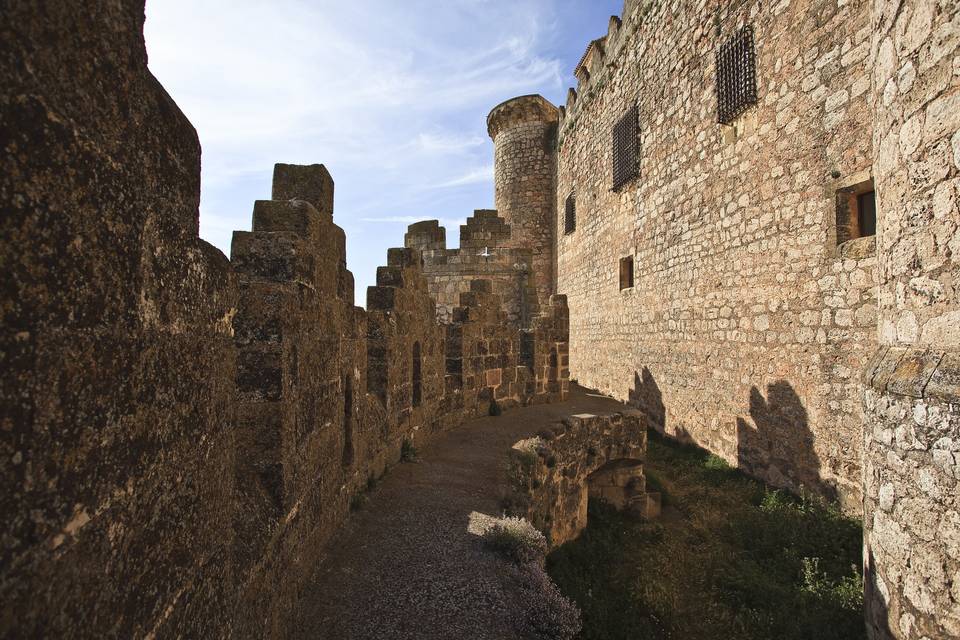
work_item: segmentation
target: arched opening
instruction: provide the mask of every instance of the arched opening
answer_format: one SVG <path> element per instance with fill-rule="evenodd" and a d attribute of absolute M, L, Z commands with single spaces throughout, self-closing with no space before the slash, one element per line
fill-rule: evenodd
<path fill-rule="evenodd" d="M 646 491 L 646 482 L 641 461 L 630 459 L 619 459 L 608 462 L 587 477 L 587 492 L 590 500 L 601 500 L 620 510 L 629 510 L 648 518 L 656 517 L 659 513 L 659 494 L 652 494 Z M 586 519 L 586 500 L 581 509 L 585 523 Z"/>
<path fill-rule="evenodd" d="M 422 368 L 421 347 L 419 342 L 415 342 L 413 346 L 412 357 L 412 406 L 417 407 L 421 405 L 422 399 Z"/>
<path fill-rule="evenodd" d="M 342 389 L 344 397 L 343 422 L 344 443 L 342 457 L 342 466 L 349 466 L 353 464 L 354 458 L 353 433 L 353 399 L 352 378 L 349 374 L 342 377 L 343 382 Z"/>

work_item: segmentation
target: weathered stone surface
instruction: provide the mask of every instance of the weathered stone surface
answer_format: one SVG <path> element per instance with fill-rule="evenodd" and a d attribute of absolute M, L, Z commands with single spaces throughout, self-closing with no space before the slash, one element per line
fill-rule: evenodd
<path fill-rule="evenodd" d="M 960 481 L 957 463 L 960 450 L 960 419 L 958 415 L 960 312 L 956 242 L 960 218 L 954 195 L 959 166 L 951 160 L 951 145 L 957 134 L 960 78 L 948 53 L 956 50 L 960 28 L 960 8 L 954 3 L 907 0 L 895 3 L 877 3 L 874 10 L 872 107 L 874 164 L 877 187 L 879 279 L 878 311 L 879 339 L 887 354 L 865 393 L 866 426 L 864 432 L 865 544 L 868 628 L 872 639 L 908 639 L 960 637 L 960 614 L 956 586 L 960 573 L 955 544 L 960 526 L 956 519 Z"/>
<path fill-rule="evenodd" d="M 233 587 L 229 551 L 232 544 L 234 350 L 231 323 L 237 293 L 228 260 L 198 237 L 200 147 L 192 126 L 147 69 L 142 31 L 143 1 L 129 0 L 88 5 L 10 1 L 0 12 L 0 241 L 0 265 L 4 274 L 0 305 L 0 515 L 0 635 L 7 637 L 217 637 L 231 632 Z"/>

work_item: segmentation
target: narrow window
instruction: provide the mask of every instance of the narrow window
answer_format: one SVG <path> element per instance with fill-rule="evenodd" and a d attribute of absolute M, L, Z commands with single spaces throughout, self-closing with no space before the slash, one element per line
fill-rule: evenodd
<path fill-rule="evenodd" d="M 620 259 L 619 268 L 619 272 L 620 290 L 625 290 L 634 286 L 634 264 L 632 255 Z"/>
<path fill-rule="evenodd" d="M 755 55 L 753 30 L 751 25 L 746 25 L 716 51 L 716 82 L 718 121 L 723 124 L 729 124 L 750 106 L 757 102 Z"/>
<path fill-rule="evenodd" d="M 343 466 L 349 466 L 353 463 L 354 457 L 353 434 L 353 398 L 352 379 L 349 374 L 343 377 L 344 410 L 343 415 L 343 426 L 344 442 L 342 458 L 342 462 Z"/>
<path fill-rule="evenodd" d="M 639 114 L 638 109 L 635 104 L 614 126 L 612 143 L 613 165 L 613 190 L 618 191 L 638 175 L 638 160 L 639 144 L 638 139 L 639 129 L 638 124 Z"/>
<path fill-rule="evenodd" d="M 574 232 L 576 228 L 576 206 L 575 197 L 572 192 L 566 199 L 565 208 L 565 219 L 564 230 L 565 234 L 570 234 Z"/>
<path fill-rule="evenodd" d="M 415 407 L 421 406 L 422 398 L 421 347 L 419 342 L 415 342 L 413 346 L 412 359 L 412 405 Z"/>
<path fill-rule="evenodd" d="M 535 364 L 535 335 L 530 331 L 523 330 L 520 334 L 520 362 L 527 367 L 529 371 L 533 372 Z"/>
<path fill-rule="evenodd" d="M 853 239 L 872 236 L 876 234 L 876 205 L 873 179 L 866 179 L 838 189 L 836 199 L 837 210 L 836 215 L 836 237 L 838 245 Z"/>

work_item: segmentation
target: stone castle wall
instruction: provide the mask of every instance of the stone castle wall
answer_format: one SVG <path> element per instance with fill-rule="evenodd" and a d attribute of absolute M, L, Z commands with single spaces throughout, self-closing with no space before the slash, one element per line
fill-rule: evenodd
<path fill-rule="evenodd" d="M 803 0 L 719 2 L 628 2 L 621 19 L 611 19 L 607 36 L 592 45 L 578 70 L 579 88 L 572 90 L 560 121 L 556 210 L 561 214 L 571 193 L 576 200 L 576 230 L 565 236 L 563 215 L 556 216 L 558 292 L 568 296 L 571 320 L 571 376 L 580 383 L 635 403 L 669 434 L 692 439 L 771 483 L 796 490 L 804 487 L 841 500 L 850 512 L 860 511 L 861 463 L 859 440 L 862 421 L 860 374 L 876 346 L 875 252 L 872 238 L 837 244 L 837 191 L 869 179 L 872 161 L 868 65 L 871 28 L 867 1 Z M 715 50 L 747 23 L 754 27 L 758 102 L 729 125 L 717 125 Z M 612 127 L 635 104 L 639 112 L 639 175 L 618 191 L 612 191 Z M 630 256 L 634 262 L 634 286 L 619 289 L 618 260 Z"/>
<path fill-rule="evenodd" d="M 419 249 L 392 248 L 367 295 L 367 311 L 353 304 L 353 277 L 346 267 L 344 232 L 333 222 L 333 181 L 323 166 L 276 165 L 271 199 L 254 203 L 252 230 L 234 234 L 231 261 L 198 238 L 200 149 L 194 128 L 147 70 L 143 38 L 143 0 L 126 0 L 105 6 L 49 5 L 42 14 L 32 2 L 5 5 L 0 28 L 6 46 L 0 56 L 0 134 L 5 152 L 0 187 L 0 259 L 7 275 L 1 301 L 0 469 L 4 482 L 0 561 L 0 634 L 4 637 L 282 637 L 301 588 L 358 494 L 400 458 L 405 443 L 419 446 L 470 416 L 490 413 L 493 400 L 504 405 L 561 400 L 567 392 L 567 318 L 565 298 L 553 295 L 521 326 L 505 321 L 502 299 L 493 293 L 495 279 L 469 281 L 447 324 L 440 324 Z M 468 234 L 485 241 L 486 224 Z"/>
<path fill-rule="evenodd" d="M 143 38 L 143 2 L 127 1 L 87 5 L 11 1 L 0 12 L 0 149 L 0 264 L 4 273 L 0 307 L 0 514 L 0 635 L 12 638 L 71 637 L 169 637 L 175 628 L 192 637 L 218 637 L 231 629 L 233 510 L 235 450 L 232 315 L 237 303 L 234 271 L 222 253 L 198 238 L 200 147 L 194 128 L 148 70 Z"/>
<path fill-rule="evenodd" d="M 511 228 L 494 210 L 477 210 L 460 229 L 460 248 L 446 249 L 446 231 L 435 219 L 411 224 L 405 237 L 405 247 L 419 250 L 424 261 L 423 268 L 430 294 L 436 302 L 437 318 L 441 324 L 453 323 L 454 310 L 460 305 L 460 295 L 470 292 L 473 279 L 490 280 L 494 292 L 499 298 L 507 321 L 514 327 L 529 327 L 540 309 L 536 287 L 531 274 L 532 253 L 530 249 L 511 246 Z"/>
<path fill-rule="evenodd" d="M 960 638 L 960 325 L 960 232 L 960 13 L 957 2 L 910 0 L 874 3 L 872 53 L 873 154 L 878 197 L 879 350 L 872 366 L 865 372 L 867 423 L 864 436 L 866 602 L 869 632 L 874 639 Z"/>

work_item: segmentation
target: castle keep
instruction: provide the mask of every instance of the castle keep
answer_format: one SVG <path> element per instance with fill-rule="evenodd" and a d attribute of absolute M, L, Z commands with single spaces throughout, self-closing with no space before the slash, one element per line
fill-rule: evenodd
<path fill-rule="evenodd" d="M 774 485 L 820 493 L 865 516 L 869 628 L 874 637 L 933 638 L 960 637 L 958 479 L 960 305 L 957 262 L 960 129 L 960 9 L 954 2 L 791 0 L 772 2 L 650 2 L 627 0 L 622 16 L 611 18 L 606 35 L 588 44 L 559 121 L 556 204 L 557 288 L 569 301 L 571 378 L 638 406 L 661 431 L 694 441 Z"/>
<path fill-rule="evenodd" d="M 520 96 L 492 108 L 486 123 L 494 144 L 495 210 L 479 210 L 461 227 L 459 249 L 450 249 L 437 220 L 410 225 L 402 246 L 389 251 L 362 308 L 355 304 L 344 231 L 335 223 L 333 179 L 323 165 L 275 165 L 271 198 L 253 203 L 251 231 L 235 231 L 230 259 L 198 237 L 200 149 L 195 130 L 146 67 L 143 0 L 124 0 L 92 7 L 12 1 L 0 17 L 0 149 L 0 265 L 6 278 L 0 302 L 0 472 L 4 521 L 0 541 L 0 635 L 15 637 L 282 637 L 305 582 L 359 495 L 407 451 L 472 418 L 522 405 L 563 401 L 571 379 L 636 407 L 624 417 L 577 416 L 566 425 L 570 438 L 549 444 L 559 467 L 536 467 L 526 480 L 529 519 L 560 541 L 574 537 L 585 523 L 586 477 L 622 502 L 642 498 L 645 425 L 698 444 L 772 485 L 821 495 L 864 520 L 867 623 L 872 639 L 960 638 L 960 155 L 960 6 L 954 0 L 628 0 L 575 68 L 577 84 L 559 109 L 539 95 Z"/>

